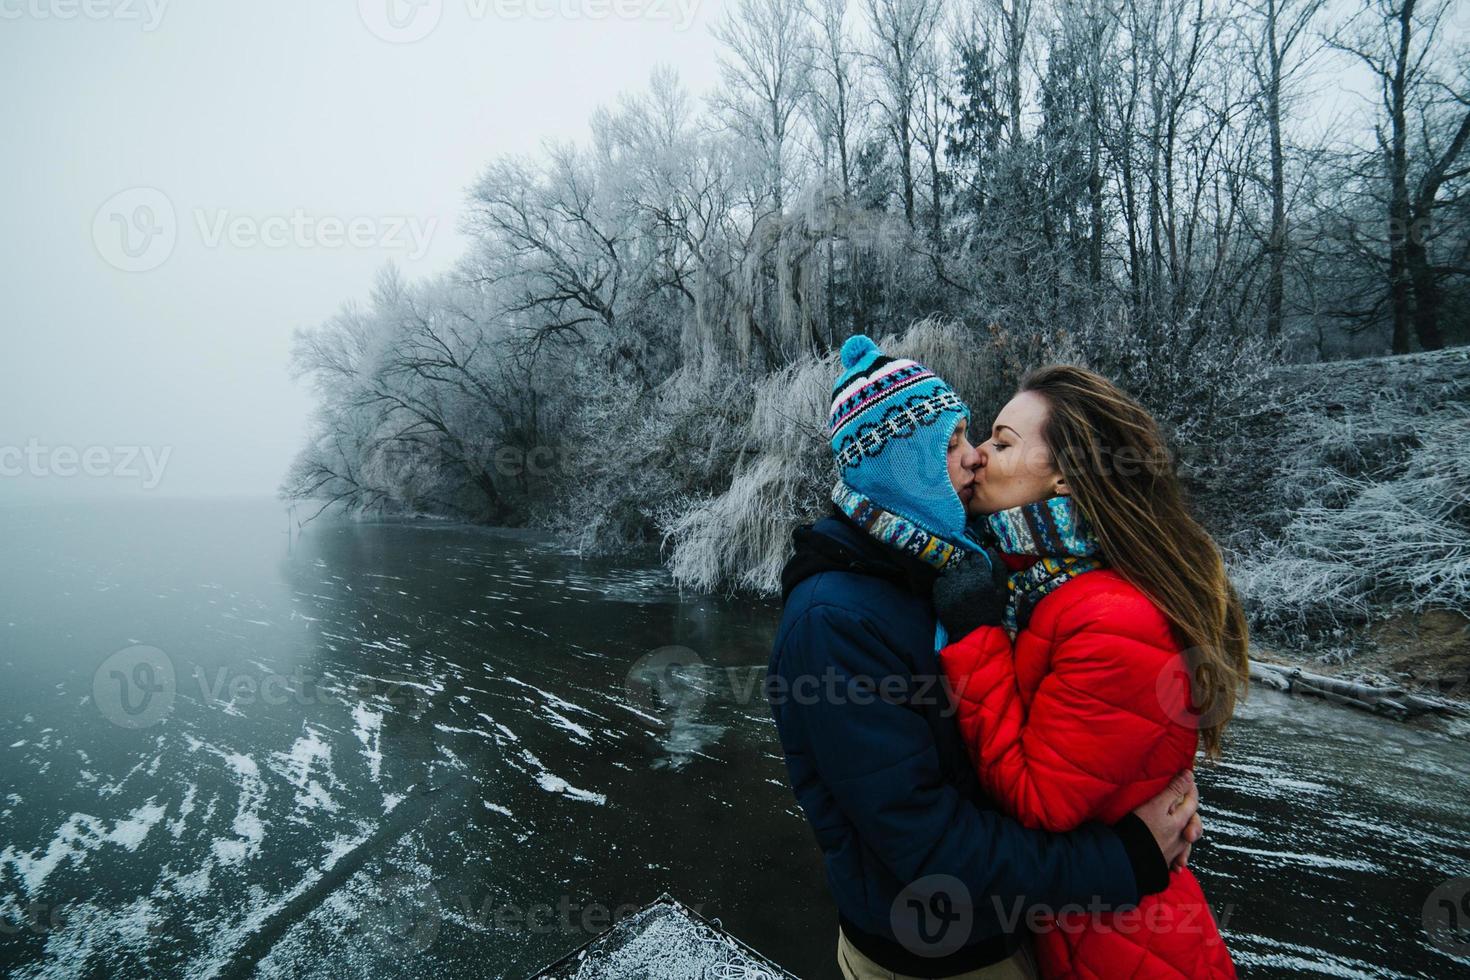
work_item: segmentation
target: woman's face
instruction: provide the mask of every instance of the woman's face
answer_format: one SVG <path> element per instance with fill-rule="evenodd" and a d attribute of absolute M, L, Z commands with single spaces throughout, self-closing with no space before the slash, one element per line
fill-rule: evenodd
<path fill-rule="evenodd" d="M 971 497 L 966 504 L 969 515 L 988 514 L 1070 492 L 1041 434 L 1049 409 L 1044 397 L 1034 392 L 1021 392 L 1011 399 L 998 414 L 988 436 L 976 446 L 978 457 Z"/>

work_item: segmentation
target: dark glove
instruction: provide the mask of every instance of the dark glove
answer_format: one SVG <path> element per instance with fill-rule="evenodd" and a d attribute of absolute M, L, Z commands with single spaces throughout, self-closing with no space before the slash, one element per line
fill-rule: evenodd
<path fill-rule="evenodd" d="M 963 561 L 940 575 L 933 586 L 932 595 L 936 612 L 952 643 L 983 625 L 1000 625 L 1005 607 L 1009 599 L 1008 581 L 1009 571 L 998 551 L 988 548 L 982 551 L 968 553 Z"/>

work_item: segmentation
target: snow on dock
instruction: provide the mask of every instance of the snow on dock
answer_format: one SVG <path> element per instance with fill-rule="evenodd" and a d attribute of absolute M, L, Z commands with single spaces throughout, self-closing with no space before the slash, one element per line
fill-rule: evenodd
<path fill-rule="evenodd" d="M 713 980 L 795 980 L 794 976 L 724 931 L 716 922 L 710 922 L 666 894 L 610 928 L 583 946 L 535 974 L 531 980 L 690 980 L 701 978 Z"/>

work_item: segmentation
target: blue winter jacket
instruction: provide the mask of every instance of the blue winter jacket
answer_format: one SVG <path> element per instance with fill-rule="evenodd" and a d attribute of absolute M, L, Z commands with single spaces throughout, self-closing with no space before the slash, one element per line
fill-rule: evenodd
<path fill-rule="evenodd" d="M 1114 828 L 1094 824 L 1063 835 L 1027 829 L 1003 814 L 981 790 L 961 741 L 934 648 L 936 621 L 928 592 L 936 574 L 925 565 L 874 540 L 844 516 L 837 513 L 795 533 L 797 550 L 783 571 L 784 610 L 769 666 L 766 684 L 792 787 L 818 841 L 843 931 L 854 946 L 887 969 L 916 976 L 945 976 L 994 963 L 1010 955 L 1025 935 L 1027 910 L 1099 902 L 1105 907 L 1129 906 L 1167 882 L 1167 867 L 1145 824 L 1132 815 Z M 965 930 L 962 944 L 929 928 L 948 915 Z M 934 897 L 935 882 L 951 894 Z M 955 893 L 970 900 L 961 912 Z"/>

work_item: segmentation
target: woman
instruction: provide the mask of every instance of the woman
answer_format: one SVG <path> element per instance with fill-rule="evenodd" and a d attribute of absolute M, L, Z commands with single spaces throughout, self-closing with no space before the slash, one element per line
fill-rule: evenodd
<path fill-rule="evenodd" d="M 1179 770 L 1189 768 L 1199 748 L 1215 757 L 1238 690 L 1248 677 L 1246 623 L 1216 546 L 1187 510 L 1156 423 L 1141 406 L 1101 376 L 1078 367 L 1052 366 L 1029 374 L 981 444 L 969 508 L 981 538 L 1000 552 L 997 576 L 944 576 L 935 589 L 936 606 L 953 642 L 941 652 L 962 734 L 984 786 L 1025 825 L 1063 832 L 1090 821 L 1113 822 L 1162 790 Z M 1168 887 L 1128 911 L 1060 910 L 1037 930 L 1036 952 L 1044 977 L 1234 977 L 1234 967 L 1197 881 L 1181 859 L 1170 871 Z"/>

